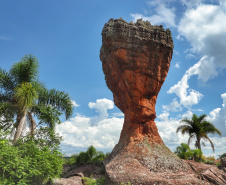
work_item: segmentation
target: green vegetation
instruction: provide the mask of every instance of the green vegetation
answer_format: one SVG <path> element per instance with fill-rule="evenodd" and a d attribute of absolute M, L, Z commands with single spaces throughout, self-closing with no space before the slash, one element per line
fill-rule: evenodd
<path fill-rule="evenodd" d="M 199 149 L 190 149 L 188 145 L 184 143 L 181 143 L 181 145 L 177 147 L 175 152 L 174 153 L 179 157 L 182 159 L 191 160 L 200 161 L 202 157 L 202 151 Z"/>
<path fill-rule="evenodd" d="M 83 181 L 85 185 L 105 185 L 106 184 L 106 180 L 103 176 L 103 178 L 95 179 L 93 177 L 87 178 L 89 177 L 82 177 Z"/>
<path fill-rule="evenodd" d="M 81 152 L 78 154 L 73 154 L 70 158 L 65 160 L 65 164 L 76 164 L 74 165 L 79 166 L 87 164 L 93 164 L 99 166 L 101 166 L 103 161 L 109 154 L 109 153 L 104 154 L 103 152 L 95 150 L 97 149 L 91 145 L 87 150 L 86 152 Z"/>
<path fill-rule="evenodd" d="M 201 150 L 201 139 L 206 140 L 204 141 L 209 141 L 214 152 L 214 145 L 208 136 L 208 134 L 214 134 L 216 133 L 220 135 L 221 137 L 221 132 L 211 123 L 205 120 L 206 116 L 205 114 L 198 116 L 195 114 L 194 113 L 192 119 L 183 119 L 180 121 L 182 124 L 182 125 L 178 127 L 176 133 L 181 132 L 184 136 L 184 134 L 188 134 L 189 135 L 188 144 L 189 146 L 193 138 L 196 138 L 195 146 L 196 148 Z M 205 144 L 206 143 L 202 142 L 203 146 L 205 146 Z"/>
<path fill-rule="evenodd" d="M 202 158 L 202 162 L 206 163 L 207 164 L 215 164 L 215 157 L 213 156 L 207 157 L 203 156 Z"/>
<path fill-rule="evenodd" d="M 68 94 L 54 89 L 48 90 L 43 83 L 38 80 L 39 64 L 37 58 L 29 54 L 24 56 L 20 62 L 14 64 L 8 72 L 0 68 L 0 151 L 0 184 L 5 185 L 42 185 L 47 183 L 56 177 L 59 177 L 62 171 L 64 159 L 58 147 L 62 138 L 55 134 L 54 129 L 55 125 L 61 123 L 60 116 L 64 113 L 67 120 L 72 114 L 72 103 Z M 24 133 L 28 125 L 29 129 L 29 133 Z M 35 119 L 39 120 L 39 124 L 36 124 Z"/>
<path fill-rule="evenodd" d="M 37 127 L 34 116 L 40 120 L 39 125 L 44 124 L 50 127 L 50 128 L 54 128 L 55 124 L 60 123 L 60 116 L 63 111 L 67 120 L 72 114 L 72 103 L 68 94 L 64 92 L 53 89 L 49 90 L 38 79 L 39 68 L 39 64 L 37 58 L 30 54 L 23 57 L 20 62 L 14 64 L 8 72 L 0 68 L 0 129 L 3 129 L 5 131 L 9 130 L 13 133 L 14 137 L 14 144 L 20 137 L 28 124 L 30 128 L 30 135 L 34 135 L 35 131 Z"/>
<path fill-rule="evenodd" d="M 198 162 L 201 162 L 207 164 L 214 164 L 218 166 L 222 164 L 218 162 L 217 163 L 215 157 L 213 156 L 206 157 L 201 153 L 203 152 L 199 149 L 190 149 L 188 145 L 184 143 L 181 143 L 181 145 L 177 147 L 175 152 L 174 152 L 176 155 L 182 159 L 190 160 L 194 160 Z M 223 156 L 224 156 L 224 154 L 220 155 Z"/>
<path fill-rule="evenodd" d="M 226 157 L 226 153 L 224 153 L 218 157 L 221 159 L 223 158 Z"/>
<path fill-rule="evenodd" d="M 32 139 L 31 136 L 24 137 L 23 139 L 18 139 L 16 143 L 12 145 L 10 141 L 6 138 L 8 133 L 0 133 L 0 185 L 43 185 L 50 181 L 54 178 L 59 177 L 62 172 L 62 168 L 63 162 L 62 155 L 59 151 L 59 145 L 61 138 L 53 133 L 51 131 L 51 136 L 49 129 L 45 128 L 41 128 L 38 132 Z"/>

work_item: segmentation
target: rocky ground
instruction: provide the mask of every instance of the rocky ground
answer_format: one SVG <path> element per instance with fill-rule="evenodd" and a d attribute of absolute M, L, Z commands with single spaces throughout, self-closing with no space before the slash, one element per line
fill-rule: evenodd
<path fill-rule="evenodd" d="M 200 163 L 190 160 L 182 160 L 186 163 L 191 167 L 194 172 L 194 173 L 199 180 L 205 185 L 225 185 L 226 183 L 226 158 L 225 158 L 221 160 L 222 165 L 219 166 Z M 55 179 L 52 185 L 83 185 L 85 184 L 83 180 L 82 181 L 82 177 L 91 177 L 91 176 L 96 179 L 104 177 L 102 169 L 100 167 L 93 165 L 84 165 L 71 170 L 70 171 L 70 166 L 65 166 L 64 171 L 65 169 L 65 174 L 63 178 Z M 183 184 L 186 184 L 186 174 L 182 174 L 184 175 L 184 180 Z M 139 173 L 138 171 L 134 171 L 134 173 Z M 172 179 L 171 183 L 172 185 L 173 183 L 173 179 Z M 143 183 L 143 185 L 148 185 L 144 183 Z M 170 180 L 169 183 L 167 184 L 170 184 Z"/>

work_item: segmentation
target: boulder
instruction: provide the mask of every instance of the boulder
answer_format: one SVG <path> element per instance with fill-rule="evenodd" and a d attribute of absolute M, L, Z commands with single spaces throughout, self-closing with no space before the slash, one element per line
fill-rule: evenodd
<path fill-rule="evenodd" d="M 221 164 L 225 167 L 226 167 L 226 157 L 223 157 L 220 161 Z"/>

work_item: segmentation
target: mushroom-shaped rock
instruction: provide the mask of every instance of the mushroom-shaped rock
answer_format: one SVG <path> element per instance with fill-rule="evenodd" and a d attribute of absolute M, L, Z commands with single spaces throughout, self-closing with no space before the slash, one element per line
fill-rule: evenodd
<path fill-rule="evenodd" d="M 119 142 L 114 148 L 112 152 L 104 162 L 108 184 L 117 184 L 130 182 L 133 184 L 142 184 L 146 185 L 151 184 L 203 184 L 203 182 L 197 178 L 195 174 L 189 165 L 180 159 L 165 146 L 158 132 L 154 119 L 156 118 L 155 107 L 157 96 L 166 77 L 169 69 L 174 47 L 170 29 L 163 30 L 163 26 L 153 26 L 147 21 L 137 20 L 136 24 L 132 22 L 128 23 L 121 18 L 119 19 L 111 19 L 104 26 L 102 33 L 102 46 L 100 52 L 100 57 L 102 64 L 107 86 L 113 93 L 114 101 L 116 105 L 125 115 L 124 125 L 120 137 Z"/>

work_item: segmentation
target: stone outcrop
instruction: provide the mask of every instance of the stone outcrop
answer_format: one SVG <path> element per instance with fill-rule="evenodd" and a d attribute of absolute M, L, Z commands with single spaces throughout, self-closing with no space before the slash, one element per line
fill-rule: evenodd
<path fill-rule="evenodd" d="M 169 69 L 174 47 L 171 33 L 169 29 L 164 30 L 162 26 L 153 26 L 147 21 L 137 20 L 137 23 L 128 23 L 121 18 L 119 19 L 111 19 L 104 26 L 102 33 L 102 45 L 100 55 L 107 86 L 113 93 L 114 101 L 116 105 L 125 115 L 125 119 L 119 142 L 114 148 L 112 152 L 104 162 L 106 170 L 106 176 L 108 180 L 108 184 L 117 184 L 129 182 L 133 184 L 142 184 L 146 185 L 151 184 L 197 184 L 209 184 L 200 180 L 189 165 L 180 159 L 167 148 L 163 142 L 159 134 L 154 120 L 156 116 L 155 111 L 155 107 L 157 96 L 166 77 Z"/>
<path fill-rule="evenodd" d="M 226 157 L 223 157 L 220 161 L 223 166 L 226 167 Z"/>
<path fill-rule="evenodd" d="M 215 165 L 211 165 L 200 163 L 194 161 L 188 160 L 184 161 L 189 164 L 192 169 L 193 169 L 196 174 L 198 178 L 206 182 L 207 183 L 215 184 L 217 185 L 226 184 L 226 174 L 224 170 L 222 168 L 221 170 L 217 167 Z"/>

